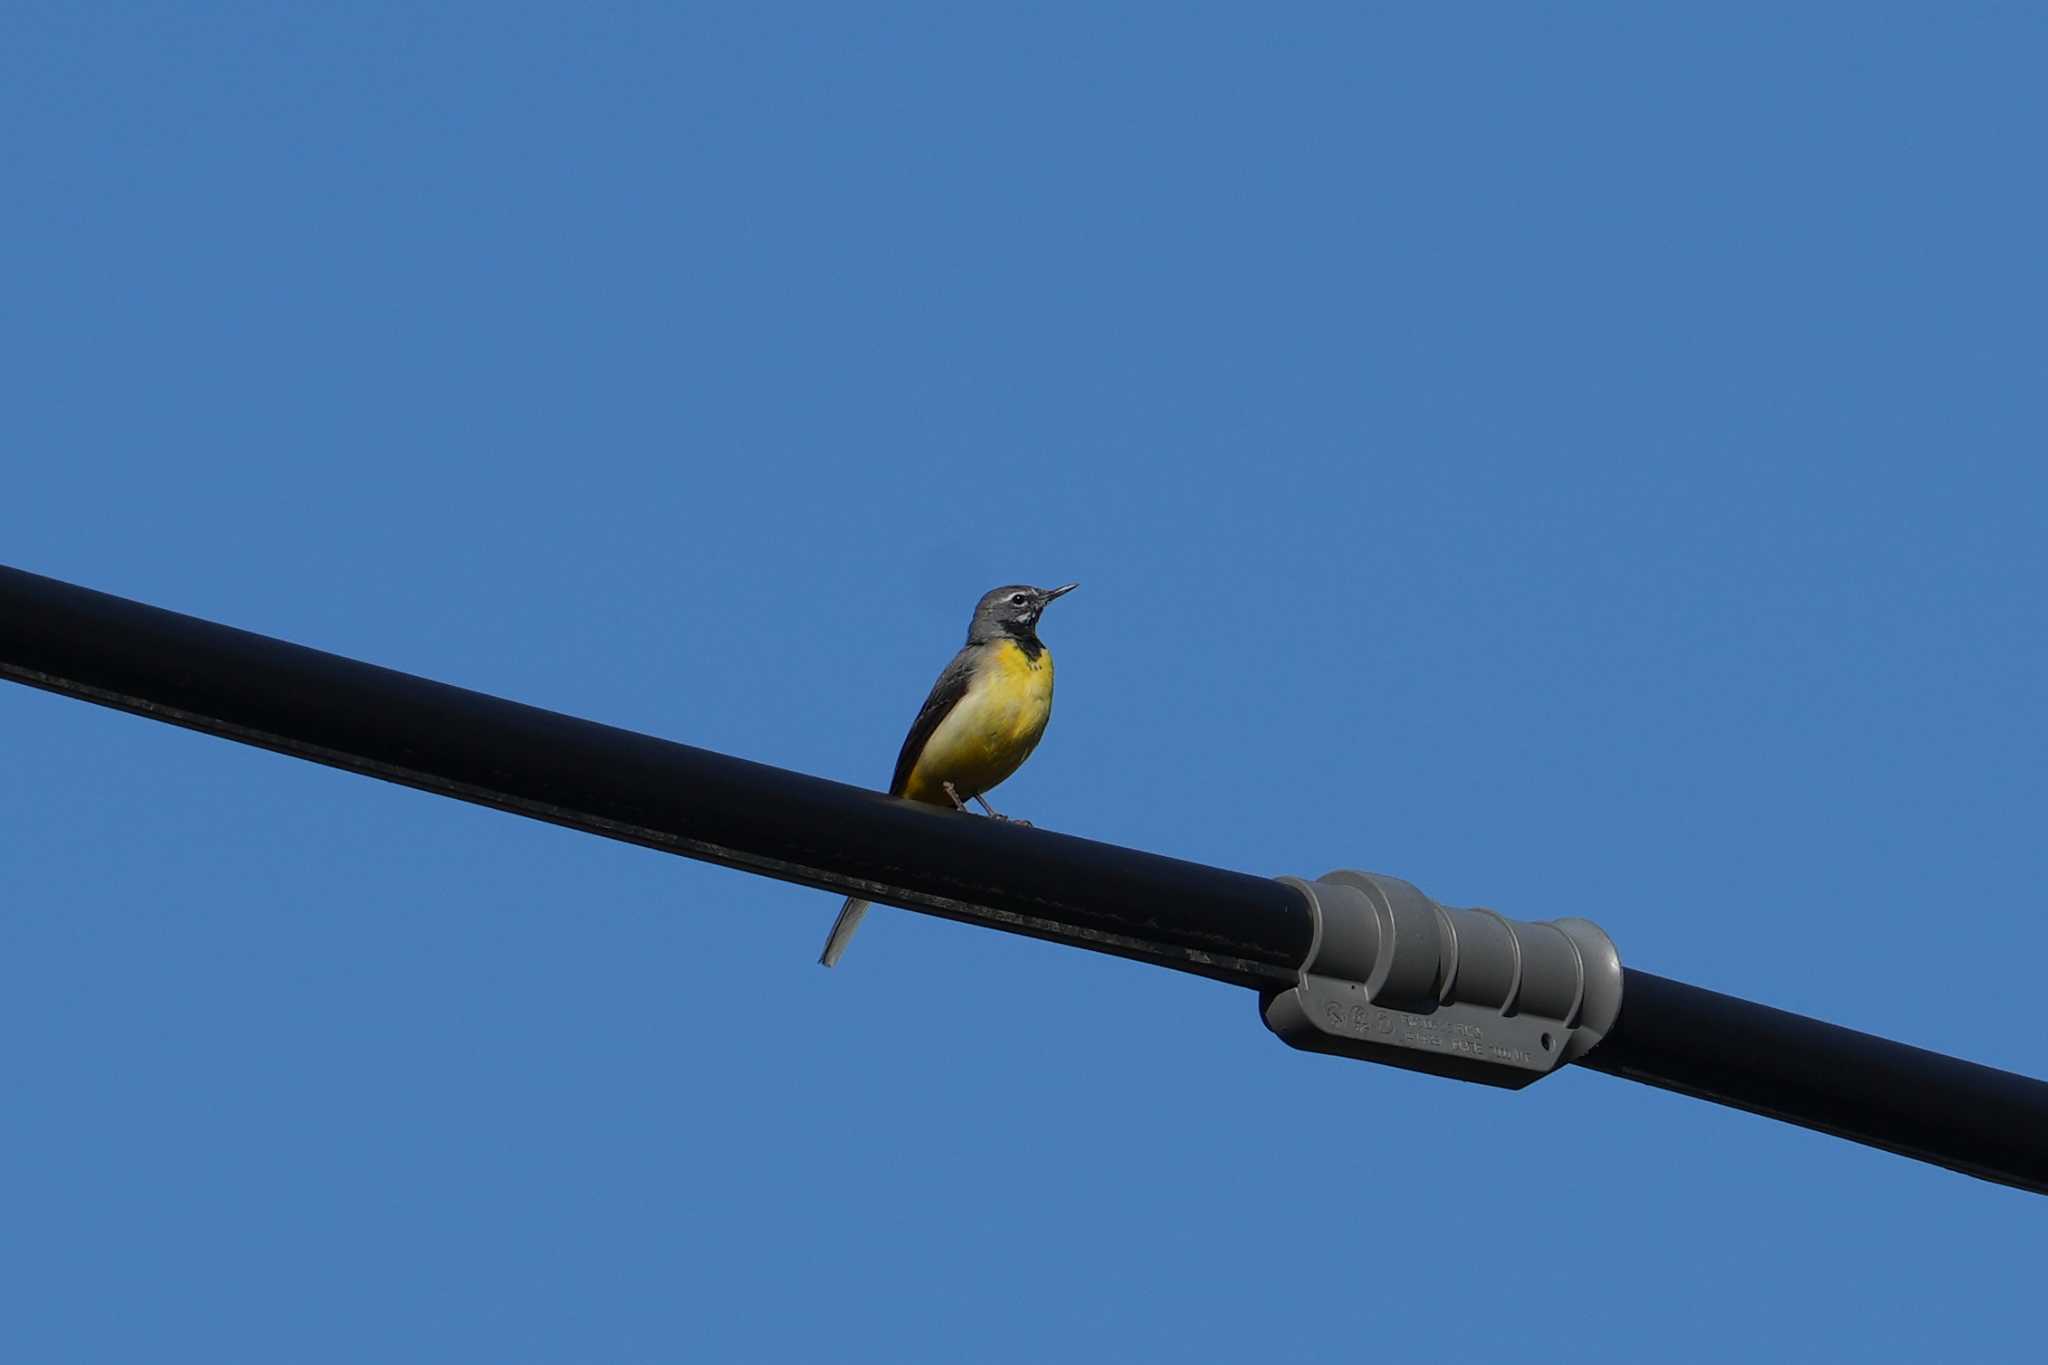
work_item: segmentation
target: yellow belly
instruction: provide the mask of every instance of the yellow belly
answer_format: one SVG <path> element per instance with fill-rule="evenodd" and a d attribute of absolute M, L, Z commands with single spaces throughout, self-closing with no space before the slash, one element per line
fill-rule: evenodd
<path fill-rule="evenodd" d="M 1050 651 L 1042 648 L 1034 660 L 1011 640 L 997 645 L 973 686 L 931 735 L 907 780 L 903 794 L 910 799 L 950 806 L 943 784 L 951 781 L 962 800 L 987 792 L 1015 772 L 1037 745 L 1050 716 L 1054 678 Z"/>

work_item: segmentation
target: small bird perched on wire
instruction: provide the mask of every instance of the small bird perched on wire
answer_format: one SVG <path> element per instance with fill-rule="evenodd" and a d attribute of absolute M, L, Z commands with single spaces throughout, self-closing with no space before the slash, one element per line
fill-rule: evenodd
<path fill-rule="evenodd" d="M 891 795 L 964 811 L 972 799 L 992 818 L 1005 819 L 986 802 L 984 794 L 1014 773 L 1037 746 L 1050 716 L 1054 675 L 1051 654 L 1035 633 L 1044 606 L 1080 585 L 1070 583 L 1050 590 L 1016 584 L 992 589 L 980 599 L 971 622 L 966 644 L 940 674 L 903 743 L 889 789 Z M 836 965 L 870 903 L 850 896 L 837 917 L 819 959 L 827 968 Z"/>

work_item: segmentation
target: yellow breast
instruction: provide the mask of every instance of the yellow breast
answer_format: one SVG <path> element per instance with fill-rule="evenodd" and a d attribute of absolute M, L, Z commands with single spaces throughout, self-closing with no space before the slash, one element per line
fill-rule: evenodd
<path fill-rule="evenodd" d="M 963 800 L 990 790 L 1017 770 L 1039 742 L 1051 713 L 1054 671 L 1050 651 L 1041 647 L 1034 658 L 1012 640 L 992 644 L 967 693 L 932 733 L 909 777 L 903 794 L 910 799 L 950 805 L 941 784 L 952 782 Z"/>

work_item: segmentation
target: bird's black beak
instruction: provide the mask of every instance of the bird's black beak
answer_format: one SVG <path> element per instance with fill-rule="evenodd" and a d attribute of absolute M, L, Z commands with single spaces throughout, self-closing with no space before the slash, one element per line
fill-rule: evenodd
<path fill-rule="evenodd" d="M 1056 588 L 1044 591 L 1041 600 L 1041 604 L 1047 603 L 1072 591 L 1079 586 L 1079 582 L 1072 582 Z"/>

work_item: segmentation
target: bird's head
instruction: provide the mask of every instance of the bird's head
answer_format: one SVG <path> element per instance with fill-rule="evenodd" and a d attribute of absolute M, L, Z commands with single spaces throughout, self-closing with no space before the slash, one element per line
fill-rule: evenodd
<path fill-rule="evenodd" d="M 1006 636 L 1027 639 L 1034 636 L 1037 622 L 1047 603 L 1078 587 L 1078 583 L 1070 583 L 1057 588 L 1046 589 L 1022 585 L 1010 585 L 993 589 L 984 595 L 978 603 L 969 634 L 970 642 L 981 642 Z"/>

